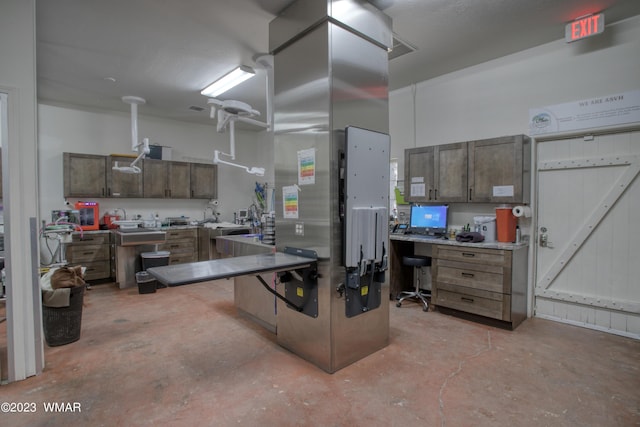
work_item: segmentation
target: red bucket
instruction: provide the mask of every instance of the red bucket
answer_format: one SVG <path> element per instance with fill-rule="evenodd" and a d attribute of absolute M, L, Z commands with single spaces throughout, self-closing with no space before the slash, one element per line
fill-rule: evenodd
<path fill-rule="evenodd" d="M 516 234 L 517 218 L 513 214 L 511 207 L 498 207 L 496 210 L 496 233 L 497 241 L 500 242 L 511 243 L 516 241 Z"/>

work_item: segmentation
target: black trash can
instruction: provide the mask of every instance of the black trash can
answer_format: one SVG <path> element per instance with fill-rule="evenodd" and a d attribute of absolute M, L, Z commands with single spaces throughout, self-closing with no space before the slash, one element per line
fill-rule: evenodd
<path fill-rule="evenodd" d="M 169 261 L 170 251 L 156 251 L 154 252 L 144 252 L 140 254 L 141 258 L 142 270 L 145 271 L 149 268 L 154 267 L 165 266 L 169 265 Z"/>
<path fill-rule="evenodd" d="M 145 271 L 136 273 L 136 281 L 138 286 L 139 294 L 143 294 L 154 293 L 156 292 L 157 282 L 155 278 Z"/>
<path fill-rule="evenodd" d="M 46 344 L 51 347 L 65 345 L 76 341 L 80 339 L 84 291 L 86 286 L 77 286 L 70 289 L 70 303 L 68 307 L 53 307 L 43 306 L 43 328 Z"/>

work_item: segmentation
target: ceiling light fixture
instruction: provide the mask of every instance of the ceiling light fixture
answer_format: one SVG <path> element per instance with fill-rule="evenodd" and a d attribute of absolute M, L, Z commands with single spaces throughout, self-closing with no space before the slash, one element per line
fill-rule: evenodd
<path fill-rule="evenodd" d="M 214 82 L 201 91 L 201 94 L 208 97 L 215 97 L 229 90 L 239 84 L 256 75 L 253 69 L 247 66 L 241 65 Z"/>

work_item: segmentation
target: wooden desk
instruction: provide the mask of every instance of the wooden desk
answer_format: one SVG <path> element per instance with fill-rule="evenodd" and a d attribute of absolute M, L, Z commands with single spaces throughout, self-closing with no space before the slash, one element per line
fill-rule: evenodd
<path fill-rule="evenodd" d="M 490 243 L 467 243 L 409 235 L 391 235 L 390 240 L 390 298 L 395 298 L 399 292 L 413 287 L 413 269 L 402 265 L 402 256 L 412 254 L 432 256 L 432 305 L 442 312 L 459 315 L 478 321 L 513 329 L 527 317 L 527 282 L 528 247 L 524 244 Z"/>

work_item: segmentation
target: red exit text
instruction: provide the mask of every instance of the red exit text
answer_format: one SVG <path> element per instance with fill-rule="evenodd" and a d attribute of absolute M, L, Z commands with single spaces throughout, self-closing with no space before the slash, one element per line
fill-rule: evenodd
<path fill-rule="evenodd" d="M 571 42 L 602 33 L 604 30 L 605 25 L 604 14 L 602 13 L 596 15 L 592 15 L 578 19 L 566 25 L 565 30 L 565 38 L 566 42 Z"/>

